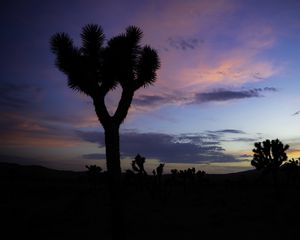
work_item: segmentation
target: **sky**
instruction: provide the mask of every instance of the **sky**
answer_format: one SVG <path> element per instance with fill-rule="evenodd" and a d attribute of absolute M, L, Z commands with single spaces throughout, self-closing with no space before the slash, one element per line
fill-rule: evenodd
<path fill-rule="evenodd" d="M 279 139 L 290 146 L 288 153 L 289 158 L 300 158 L 300 14 L 300 2 L 291 0 L 243 0 L 187 0 L 183 1 L 175 0 L 155 1 L 137 0 L 127 1 L 75 0 L 13 1 L 1 3 L 0 22 L 1 26 L 0 89 L 0 161 L 15 163 L 40 165 L 53 168 L 82 171 L 86 165 L 96 164 L 105 168 L 105 147 L 102 127 L 97 120 L 91 100 L 87 96 L 75 92 L 67 87 L 67 77 L 55 67 L 55 57 L 50 50 L 49 40 L 56 32 L 67 32 L 77 46 L 81 44 L 80 33 L 83 26 L 92 23 L 102 25 L 107 40 L 125 31 L 126 27 L 133 25 L 140 27 L 144 33 L 142 42 L 156 49 L 162 62 L 155 85 L 137 91 L 128 115 L 120 130 L 122 170 L 129 169 L 132 160 L 137 153 L 147 158 L 145 168 L 150 172 L 161 162 L 166 163 L 165 172 L 173 168 L 183 169 L 193 167 L 212 173 L 227 173 L 252 169 L 250 162 L 254 143 L 268 139 Z M 120 97 L 121 88 L 107 95 L 105 101 L 112 114 Z"/>

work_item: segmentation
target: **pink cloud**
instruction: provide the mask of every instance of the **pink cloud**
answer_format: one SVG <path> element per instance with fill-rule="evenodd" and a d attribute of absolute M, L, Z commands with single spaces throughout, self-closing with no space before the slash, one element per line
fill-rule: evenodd
<path fill-rule="evenodd" d="M 228 56 L 228 58 L 219 60 L 219 62 L 214 66 L 199 64 L 199 66 L 192 68 L 188 68 L 182 69 L 181 73 L 179 73 L 180 79 L 176 83 L 177 87 L 204 90 L 208 88 L 217 87 L 218 85 L 223 86 L 240 86 L 246 83 L 253 82 L 261 81 L 270 77 L 278 73 L 278 71 L 272 63 L 267 61 L 262 61 L 256 62 L 250 58 L 239 56 Z"/>
<path fill-rule="evenodd" d="M 207 89 L 232 87 L 239 88 L 248 83 L 253 83 L 267 80 L 278 74 L 282 71 L 282 67 L 268 58 L 262 58 L 261 55 L 264 51 L 273 47 L 276 41 L 272 28 L 263 26 L 255 33 L 253 33 L 253 37 L 247 37 L 247 30 L 241 31 L 241 35 L 234 40 L 239 43 L 229 49 L 223 49 L 219 51 L 215 50 L 213 45 L 204 43 L 204 46 L 189 52 L 177 51 L 161 52 L 160 54 L 162 61 L 162 68 L 159 72 L 159 77 L 155 87 L 138 92 L 136 96 L 146 95 L 150 96 L 155 95 L 164 96 L 166 95 L 181 96 L 181 100 L 174 98 L 172 102 L 166 102 L 166 104 L 178 104 L 186 102 L 184 99 L 190 99 L 192 93 L 207 91 Z M 253 27 L 249 25 L 249 30 Z"/>
<path fill-rule="evenodd" d="M 138 15 L 137 19 L 145 33 L 145 42 L 150 44 L 159 49 L 159 54 L 161 58 L 162 67 L 159 73 L 159 79 L 156 84 L 157 88 L 143 91 L 143 94 L 152 94 L 159 89 L 164 93 L 171 93 L 177 90 L 183 90 L 188 91 L 191 89 L 203 90 L 220 85 L 223 86 L 240 86 L 249 82 L 253 82 L 262 81 L 275 75 L 280 71 L 275 63 L 266 58 L 262 58 L 261 55 L 264 51 L 273 47 L 276 43 L 276 36 L 274 28 L 269 24 L 258 19 L 253 19 L 239 23 L 235 22 L 232 15 L 240 10 L 240 5 L 232 2 L 220 0 L 218 1 L 172 1 L 172 4 L 161 5 L 160 11 L 155 11 L 157 7 L 156 2 L 146 5 L 142 15 Z M 170 49 L 167 44 L 170 37 L 180 37 L 181 40 L 189 43 L 189 39 L 198 39 L 201 43 L 194 49 L 190 47 L 190 51 L 182 51 L 174 49 Z M 227 47 L 221 47 L 224 41 L 228 41 L 232 43 Z M 166 47 L 170 51 L 165 51 Z"/>

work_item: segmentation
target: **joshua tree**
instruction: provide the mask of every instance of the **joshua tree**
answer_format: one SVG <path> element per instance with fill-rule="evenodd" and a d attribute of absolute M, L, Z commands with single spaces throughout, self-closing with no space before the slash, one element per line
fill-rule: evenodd
<path fill-rule="evenodd" d="M 137 190 L 144 190 L 147 185 L 147 173 L 144 168 L 144 164 L 146 160 L 146 158 L 141 156 L 140 154 L 137 154 L 135 158 L 132 162 L 131 164 L 132 168 L 133 171 L 129 170 L 127 170 L 126 175 L 127 181 L 131 179 L 136 187 L 137 187 Z M 137 174 L 134 173 L 136 172 Z"/>
<path fill-rule="evenodd" d="M 146 158 L 141 156 L 142 155 L 136 154 L 138 155 L 134 158 L 136 159 L 132 161 L 132 169 L 137 172 L 141 175 L 147 175 L 147 173 L 144 168 L 144 165 Z"/>
<path fill-rule="evenodd" d="M 278 171 L 283 162 L 287 160 L 287 155 L 285 151 L 289 149 L 289 145 L 285 145 L 279 140 L 278 139 L 270 141 L 269 139 L 268 139 L 262 142 L 258 142 L 254 144 L 255 148 L 253 150 L 254 154 L 253 156 L 253 160 L 251 161 L 251 165 L 255 167 L 258 170 L 262 170 L 266 173 L 272 172 L 273 178 L 275 184 L 277 183 L 277 179 Z"/>
<path fill-rule="evenodd" d="M 94 175 L 92 176 L 98 175 L 102 172 L 102 168 L 96 165 L 91 165 L 89 166 L 87 165 L 85 166 L 88 170 L 88 175 Z"/>
<path fill-rule="evenodd" d="M 282 165 L 282 169 L 285 169 L 289 171 L 290 170 L 294 171 L 299 169 L 300 167 L 300 158 L 296 159 L 293 158 L 289 160 Z"/>
<path fill-rule="evenodd" d="M 85 167 L 86 167 L 88 171 L 87 172 L 89 182 L 93 185 L 93 186 L 95 189 L 98 183 L 100 175 L 101 177 L 102 168 L 100 166 L 94 165 L 89 165 L 91 166 L 86 165 Z"/>
<path fill-rule="evenodd" d="M 299 179 L 300 165 L 300 158 L 296 159 L 292 158 L 284 163 L 281 167 L 282 171 L 286 173 L 288 182 L 289 183 L 293 182 L 294 183 L 298 183 Z"/>
<path fill-rule="evenodd" d="M 156 79 L 156 72 L 160 66 L 160 62 L 157 52 L 149 46 L 141 46 L 142 31 L 138 28 L 134 26 L 128 27 L 124 33 L 110 39 L 104 47 L 105 38 L 102 28 L 97 25 L 86 25 L 82 30 L 81 36 L 82 42 L 82 48 L 75 47 L 71 38 L 65 33 L 58 33 L 52 36 L 51 41 L 51 50 L 56 56 L 56 65 L 68 78 L 68 86 L 74 90 L 86 94 L 92 99 L 97 117 L 104 129 L 105 134 L 106 156 L 106 161 L 109 179 L 112 205 L 112 215 L 114 230 L 113 228 L 114 239 L 120 239 L 121 218 L 120 214 L 121 210 L 120 203 L 121 203 L 120 186 L 121 175 L 119 141 L 119 127 L 126 117 L 134 95 L 135 91 L 142 87 L 146 87 L 154 83 Z M 119 85 L 122 89 L 122 94 L 117 108 L 114 114 L 110 115 L 105 104 L 104 99 L 108 92 L 115 89 Z"/>
<path fill-rule="evenodd" d="M 163 173 L 163 169 L 165 164 L 164 163 L 160 163 L 158 167 L 152 171 L 153 175 L 157 177 L 159 185 L 160 183 L 161 185 L 161 180 Z"/>

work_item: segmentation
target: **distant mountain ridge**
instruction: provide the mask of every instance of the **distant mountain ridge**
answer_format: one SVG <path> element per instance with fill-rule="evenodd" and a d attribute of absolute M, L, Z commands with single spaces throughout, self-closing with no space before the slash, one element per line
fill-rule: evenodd
<path fill-rule="evenodd" d="M 27 178 L 27 177 L 34 178 L 32 177 L 43 178 L 72 178 L 81 176 L 86 173 L 83 171 L 79 172 L 68 170 L 58 170 L 45 167 L 37 165 L 22 165 L 14 163 L 0 162 L 0 177 L 6 177 L 13 176 Z M 208 178 L 213 179 L 218 181 L 227 180 L 238 180 L 242 178 L 251 178 L 260 174 L 256 170 L 252 169 L 254 170 L 250 170 L 239 172 L 234 173 L 218 174 L 206 174 Z M 170 174 L 166 174 L 166 176 L 168 175 Z"/>
<path fill-rule="evenodd" d="M 12 163 L 0 162 L 0 177 L 4 177 L 35 178 L 33 177 L 40 178 L 72 178 L 77 177 L 83 174 L 83 172 L 78 172 L 62 170 L 51 169 L 46 167 L 35 165 L 23 165 Z"/>

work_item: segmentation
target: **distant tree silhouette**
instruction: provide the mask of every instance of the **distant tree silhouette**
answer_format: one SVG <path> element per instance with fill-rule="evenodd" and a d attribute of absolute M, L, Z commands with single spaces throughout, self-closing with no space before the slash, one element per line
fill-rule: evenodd
<path fill-rule="evenodd" d="M 206 174 L 206 172 L 201 170 L 198 170 L 196 173 L 198 183 L 202 183 L 205 178 Z"/>
<path fill-rule="evenodd" d="M 297 183 L 299 182 L 300 172 L 300 158 L 296 159 L 293 158 L 289 160 L 282 165 L 281 168 L 284 173 L 286 173 L 288 179 L 288 183 Z"/>
<path fill-rule="evenodd" d="M 295 169 L 295 170 L 299 168 L 300 168 L 300 158 L 296 159 L 293 158 L 289 160 L 282 165 L 282 168 Z"/>
<path fill-rule="evenodd" d="M 161 185 L 161 181 L 163 173 L 163 169 L 165 164 L 161 163 L 160 163 L 158 167 L 152 171 L 153 175 L 157 177 L 158 183 L 160 185 Z"/>
<path fill-rule="evenodd" d="M 96 165 L 89 165 L 84 166 L 88 169 L 88 175 L 97 175 L 101 173 L 102 172 L 102 168 Z"/>
<path fill-rule="evenodd" d="M 102 171 L 102 168 L 96 165 L 88 165 L 84 166 L 87 168 L 88 181 L 91 183 L 95 190 L 99 182 Z"/>
<path fill-rule="evenodd" d="M 154 177 L 153 188 L 153 192 L 159 196 L 160 200 L 163 200 L 163 180 L 162 182 L 163 169 L 165 165 L 164 163 L 160 163 L 156 168 L 157 169 L 153 169 L 152 173 Z"/>
<path fill-rule="evenodd" d="M 158 167 L 152 171 L 154 176 L 158 176 L 161 177 L 163 173 L 163 169 L 165 164 L 161 163 L 160 163 Z"/>
<path fill-rule="evenodd" d="M 277 178 L 279 169 L 283 162 L 287 160 L 287 156 L 286 151 L 289 147 L 289 145 L 285 145 L 279 140 L 278 139 L 270 141 L 268 138 L 267 140 L 266 140 L 262 142 L 257 142 L 254 144 L 255 148 L 253 150 L 254 154 L 253 156 L 253 160 L 251 161 L 251 165 L 253 166 L 258 170 L 263 170 L 264 173 L 267 173 L 271 172 L 273 176 L 274 183 L 277 184 Z"/>
<path fill-rule="evenodd" d="M 138 154 L 137 155 L 135 158 L 135 160 L 133 160 L 131 166 L 132 164 L 132 169 L 138 173 L 142 175 L 147 175 L 147 173 L 144 168 L 144 165 L 146 158 L 141 156 L 142 155 Z"/>
<path fill-rule="evenodd" d="M 176 183 L 180 182 L 183 186 L 184 192 L 187 192 L 187 186 L 190 185 L 194 186 L 195 184 L 196 183 L 201 184 L 203 181 L 206 174 L 205 171 L 198 170 L 196 173 L 196 169 L 193 167 L 194 168 L 190 168 L 182 170 L 172 169 L 171 171 L 172 181 Z"/>
<path fill-rule="evenodd" d="M 68 83 L 69 87 L 76 91 L 81 92 L 92 98 L 96 114 L 105 131 L 106 161 L 110 186 L 111 198 L 112 204 L 113 234 L 113 239 L 120 239 L 122 230 L 120 230 L 122 221 L 120 213 L 121 211 L 121 185 L 120 149 L 119 144 L 119 127 L 126 117 L 134 95 L 135 91 L 142 87 L 146 87 L 154 83 L 156 79 L 156 72 L 160 66 L 160 62 L 157 52 L 149 46 L 141 46 L 142 31 L 138 27 L 132 26 L 128 27 L 124 33 L 112 38 L 108 41 L 106 46 L 104 46 L 105 37 L 101 27 L 97 25 L 86 25 L 82 30 L 81 36 L 82 42 L 82 48 L 75 47 L 71 38 L 65 33 L 58 33 L 52 36 L 51 41 L 51 50 L 56 56 L 56 64 L 59 69 L 68 76 Z M 122 89 L 121 99 L 114 114 L 110 115 L 105 104 L 104 99 L 108 92 L 115 89 L 119 85 Z"/>
<path fill-rule="evenodd" d="M 144 190 L 147 184 L 148 176 L 146 171 L 144 168 L 144 164 L 146 160 L 146 158 L 141 156 L 140 154 L 137 154 L 135 158 L 132 162 L 131 164 L 132 170 L 127 170 L 125 175 L 127 183 L 133 183 L 137 188 L 137 190 Z"/>

